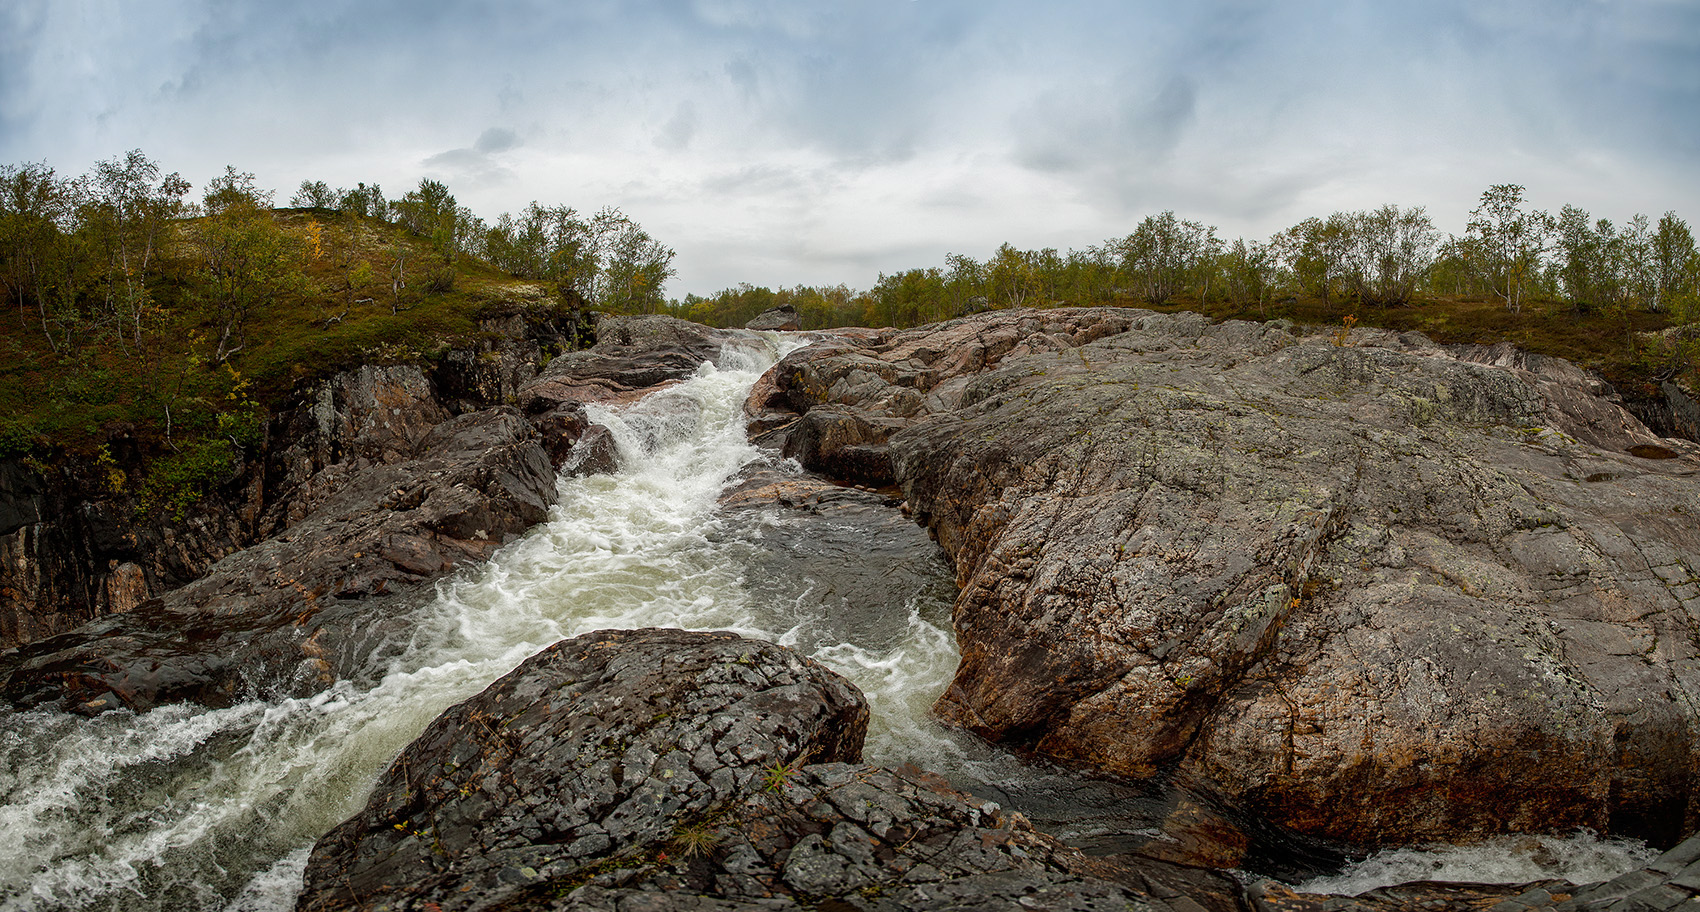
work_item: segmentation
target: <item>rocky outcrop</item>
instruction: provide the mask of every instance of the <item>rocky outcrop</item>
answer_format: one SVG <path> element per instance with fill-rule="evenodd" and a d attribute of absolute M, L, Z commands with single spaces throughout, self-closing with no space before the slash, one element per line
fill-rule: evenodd
<path fill-rule="evenodd" d="M 124 705 L 138 710 L 183 699 L 214 706 L 265 693 L 310 693 L 368 666 L 372 651 L 393 646 L 406 629 L 396 610 L 424 600 L 431 582 L 461 563 L 486 559 L 501 543 L 543 519 L 555 496 L 554 475 L 534 431 L 509 407 L 449 418 L 424 431 L 410 451 L 404 448 L 406 424 L 393 424 L 373 463 L 339 462 L 305 481 L 298 504 L 305 514 L 291 517 L 282 533 L 223 559 L 204 577 L 125 613 L 105 616 L 76 630 L 0 654 L 0 696 L 16 707 L 50 705 L 93 712 Z"/>
<path fill-rule="evenodd" d="M 832 484 L 816 476 L 769 467 L 755 467 L 726 489 L 720 500 L 727 535 L 750 543 L 742 574 L 757 600 L 818 619 L 815 625 L 830 643 L 887 643 L 899 640 L 911 621 L 903 612 L 887 610 L 925 596 L 947 603 L 954 594 L 949 566 L 926 532 L 901 514 L 891 496 Z M 776 621 L 774 629 L 789 627 L 794 622 Z"/>
<path fill-rule="evenodd" d="M 726 634 L 641 630 L 599 632 L 559 643 L 436 721 L 383 775 L 367 808 L 318 842 L 310 859 L 298 908 L 306 912 L 371 908 L 457 910 L 700 908 L 705 909 L 855 908 L 860 909 L 1238 909 L 1239 889 L 1229 877 L 1156 863 L 1129 866 L 1089 859 L 985 803 L 962 796 L 920 771 L 895 772 L 857 765 L 868 716 L 865 701 L 847 681 L 786 649 Z"/>
<path fill-rule="evenodd" d="M 629 400 L 683 375 L 720 353 L 727 334 L 664 318 L 612 318 L 602 321 L 603 345 L 557 357 L 540 376 L 530 376 L 528 362 L 501 369 L 507 355 L 478 361 L 494 370 L 490 384 L 465 375 L 445 394 L 452 367 L 368 366 L 335 376 L 277 421 L 268 457 L 249 466 L 251 496 L 244 498 L 249 546 L 228 554 L 161 594 L 154 581 L 117 563 L 101 582 L 110 606 L 124 608 L 67 631 L 68 622 L 0 656 L 0 698 L 19 707 L 54 706 L 90 712 L 125 706 L 140 709 L 180 699 L 218 706 L 256 694 L 311 693 L 339 678 L 369 674 L 373 655 L 405 643 L 408 610 L 430 597 L 432 583 L 458 566 L 484 560 L 505 541 L 544 519 L 557 494 L 554 468 L 572 457 L 581 435 L 591 439 L 576 451 L 577 472 L 612 470 L 612 445 L 582 419 L 569 436 L 555 420 L 571 411 L 546 406 L 531 418 L 489 397 L 581 407 L 583 401 Z M 17 540 L 33 546 L 65 525 L 34 521 L 0 539 L 0 561 L 14 556 Z M 5 476 L 20 523 L 43 511 L 28 477 Z M 11 579 L 29 582 L 38 559 L 20 562 Z M 112 525 L 137 541 L 153 534 L 130 522 Z M 601 400 L 573 396 L 587 388 L 610 394 Z M 67 563 L 87 558 L 73 547 Z M 19 585 L 0 586 L 9 598 Z"/>
<path fill-rule="evenodd" d="M 1497 832 L 1589 828 L 1670 844 L 1695 827 L 1700 756 L 1700 593 L 1696 447 L 1650 434 L 1601 384 L 1564 362 L 1519 357 L 1513 350 L 1447 350 L 1419 335 L 1355 330 L 1347 339 L 1296 334 L 1289 325 L 1212 324 L 1200 315 L 1096 309 L 992 313 L 916 330 L 846 336 L 786 358 L 750 409 L 775 427 L 786 412 L 799 420 L 771 438 L 825 473 L 877 480 L 880 461 L 955 564 L 961 591 L 954 614 L 963 663 L 937 711 L 955 724 L 1036 753 L 1132 777 L 1168 776 L 1303 833 L 1358 844 L 1460 839 Z M 845 448 L 791 442 L 818 412 L 814 427 L 851 428 Z"/>
<path fill-rule="evenodd" d="M 588 459 L 593 466 L 606 464 L 609 450 L 604 442 L 589 456 L 573 453 L 578 441 L 596 426 L 585 414 L 586 404 L 615 405 L 628 403 L 658 387 L 682 380 L 695 372 L 703 363 L 717 360 L 728 344 L 753 338 L 746 333 L 715 329 L 665 316 L 605 316 L 597 325 L 598 345 L 588 350 L 569 352 L 554 359 L 518 392 L 517 402 L 541 431 L 553 465 L 573 469 Z"/>
<path fill-rule="evenodd" d="M 337 376 L 301 393 L 297 402 L 274 415 L 266 442 L 245 453 L 209 495 L 181 509 L 146 509 L 136 496 L 149 467 L 132 426 L 109 427 L 101 458 L 92 464 L 61 458 L 52 465 L 0 462 L 0 649 L 67 632 L 102 615 L 127 612 L 205 575 L 218 560 L 276 534 L 309 514 L 326 492 L 366 466 L 406 461 L 425 432 L 450 416 L 511 403 L 545 357 L 595 339 L 583 312 L 549 306 L 538 288 L 533 298 L 501 305 L 479 321 L 480 335 L 465 348 L 451 350 L 425 370 L 410 366 L 369 366 Z"/>
<path fill-rule="evenodd" d="M 801 316 L 792 305 L 787 304 L 765 310 L 745 324 L 746 329 L 761 331 L 795 331 L 801 329 Z"/>

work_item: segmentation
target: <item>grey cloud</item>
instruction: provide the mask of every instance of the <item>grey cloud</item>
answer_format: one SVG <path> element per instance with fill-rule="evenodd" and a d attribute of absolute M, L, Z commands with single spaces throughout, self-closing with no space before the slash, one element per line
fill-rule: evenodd
<path fill-rule="evenodd" d="M 514 177 L 513 173 L 498 162 L 494 156 L 518 147 L 523 143 L 516 132 L 508 128 L 492 127 L 482 132 L 472 147 L 451 149 L 428 157 L 421 163 L 427 168 L 444 174 L 452 186 L 456 184 L 476 189 L 506 182 Z"/>
<path fill-rule="evenodd" d="M 730 80 L 746 100 L 753 98 L 758 94 L 758 88 L 757 77 L 755 68 L 748 59 L 740 57 L 727 62 L 724 66 L 724 70 Z"/>
<path fill-rule="evenodd" d="M 681 102 L 673 115 L 663 127 L 656 139 L 656 144 L 662 148 L 672 151 L 681 151 L 688 146 L 697 128 L 697 119 L 694 105 L 689 102 Z"/>
<path fill-rule="evenodd" d="M 810 182 L 804 175 L 795 169 L 769 165 L 753 165 L 730 172 L 717 175 L 703 180 L 701 186 L 705 192 L 717 195 L 776 194 L 793 195 L 809 188 Z"/>
<path fill-rule="evenodd" d="M 1055 88 L 1039 96 L 1013 120 L 1017 161 L 1027 167 L 1044 172 L 1095 171 L 1105 166 L 1151 167 L 1170 154 L 1196 116 L 1197 92 L 1191 79 L 1175 74 L 1153 92 L 1125 88 L 1118 97 L 1117 88 L 1103 85 L 1080 89 Z"/>
<path fill-rule="evenodd" d="M 523 142 L 512 129 L 493 127 L 484 131 L 475 142 L 473 147 L 478 153 L 491 154 L 507 151 L 520 146 Z"/>

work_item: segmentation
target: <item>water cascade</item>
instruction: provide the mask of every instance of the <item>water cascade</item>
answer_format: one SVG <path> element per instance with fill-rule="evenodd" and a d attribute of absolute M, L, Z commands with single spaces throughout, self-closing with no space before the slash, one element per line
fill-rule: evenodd
<path fill-rule="evenodd" d="M 48 712 L 0 713 L 0 829 L 10 843 L 0 855 L 0 910 L 283 910 L 292 908 L 308 853 L 316 838 L 359 808 L 381 769 L 442 710 L 480 690 L 537 651 L 562 638 L 602 628 L 656 626 L 730 630 L 796 647 L 849 677 L 869 695 L 874 711 L 867 753 L 870 763 L 922 765 L 1009 804 L 1021 793 L 1052 808 L 1062 836 L 1084 842 L 1106 834 L 1151 832 L 1135 813 L 1144 800 L 1138 789 L 1107 792 L 1063 775 L 1023 767 L 1007 755 L 946 731 L 927 719 L 927 708 L 946 685 L 958 659 L 949 629 L 950 576 L 940 561 L 936 580 L 899 603 L 825 612 L 792 589 L 752 587 L 747 571 L 765 533 L 759 518 L 731 520 L 716 502 L 727 482 L 764 454 L 746 442 L 741 405 L 763 370 L 796 343 L 771 336 L 730 347 L 690 379 L 619 411 L 597 410 L 591 418 L 613 430 L 622 466 L 617 474 L 560 479 L 561 499 L 547 522 L 505 548 L 490 562 L 445 581 L 435 601 L 418 609 L 412 639 L 364 690 L 345 680 L 310 698 L 249 702 L 220 710 L 171 705 L 140 715 L 122 710 L 91 718 Z"/>

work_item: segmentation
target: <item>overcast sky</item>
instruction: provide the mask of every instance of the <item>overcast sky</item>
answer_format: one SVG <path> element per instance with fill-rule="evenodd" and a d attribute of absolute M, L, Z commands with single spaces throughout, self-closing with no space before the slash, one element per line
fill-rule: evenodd
<path fill-rule="evenodd" d="M 1414 0 L 1410 2 L 1001 2 L 997 0 L 719 0 L 456 3 L 421 0 L 250 3 L 237 0 L 0 0 L 0 164 L 42 160 L 69 175 L 135 147 L 200 186 L 230 163 L 287 199 L 304 178 L 341 186 L 378 182 L 392 199 L 429 175 L 487 220 L 536 200 L 590 211 L 617 205 L 678 252 L 674 297 L 738 284 L 872 284 L 880 272 L 942 263 L 947 251 L 985 258 L 998 246 L 1077 248 L 1129 233 L 1143 216 L 1166 209 L 1219 226 L 1226 237 L 1264 237 L 1307 216 L 1390 203 L 1426 206 L 1442 230 L 1457 231 L 1488 184 L 1522 183 L 1537 208 L 1573 203 L 1617 221 L 1641 211 L 1700 220 L 1700 0 Z"/>

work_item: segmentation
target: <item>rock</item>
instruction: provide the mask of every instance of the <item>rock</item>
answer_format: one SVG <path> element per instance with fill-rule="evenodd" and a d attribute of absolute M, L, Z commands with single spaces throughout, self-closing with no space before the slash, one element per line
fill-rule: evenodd
<path fill-rule="evenodd" d="M 757 331 L 796 331 L 801 329 L 801 316 L 792 305 L 787 304 L 765 310 L 745 324 L 746 329 Z"/>
<path fill-rule="evenodd" d="M 301 910 L 361 907 L 413 898 L 443 903 L 445 909 L 485 906 L 540 884 L 566 881 L 607 860 L 640 865 L 640 854 L 662 851 L 691 826 L 702 826 L 744 793 L 760 793 L 764 774 L 781 789 L 804 763 L 858 760 L 868 717 L 866 702 L 846 681 L 790 651 L 731 635 L 642 630 L 600 632 L 564 641 L 539 654 L 477 696 L 440 716 L 380 779 L 368 808 L 321 839 L 308 866 Z"/>
<path fill-rule="evenodd" d="M 1121 863 L 1086 858 L 993 806 L 962 795 L 920 770 L 890 771 L 856 764 L 868 713 L 861 695 L 843 679 L 786 649 L 726 634 L 643 630 L 598 632 L 557 644 L 433 723 L 382 777 L 367 808 L 320 840 L 308 863 L 298 909 L 307 912 L 376 907 L 441 910 L 732 909 L 851 908 L 872 909 L 1239 909 L 1240 889 L 1226 876 L 1151 862 Z"/>
<path fill-rule="evenodd" d="M 1652 435 L 1595 380 L 1564 362 L 1523 357 L 1511 349 L 1447 350 L 1419 335 L 1357 330 L 1343 347 L 1322 335 L 1299 338 L 1280 325 L 1212 324 L 1198 315 L 1091 309 L 992 313 L 916 330 L 845 339 L 794 353 L 776 367 L 769 402 L 838 427 L 853 420 L 894 424 L 883 445 L 909 505 L 954 561 L 961 590 L 954 616 L 963 661 L 938 713 L 986 737 L 1068 762 L 1137 778 L 1165 775 L 1306 835 L 1365 845 L 1584 827 L 1670 844 L 1698 822 L 1692 771 L 1700 765 L 1699 532 L 1686 518 L 1696 507 L 1696 446 Z M 1629 455 L 1631 448 L 1658 446 L 1676 457 L 1654 461 Z"/>
<path fill-rule="evenodd" d="M 397 602 L 410 606 L 428 598 L 430 583 L 460 563 L 485 559 L 506 540 L 544 519 L 556 496 L 554 475 L 535 433 L 514 408 L 476 412 L 442 422 L 419 436 L 412 459 L 351 469 L 342 463 L 308 481 L 314 507 L 280 535 L 222 559 L 206 576 L 122 614 L 109 615 L 73 631 L 0 654 L 0 697 L 17 707 L 74 706 L 109 692 L 134 710 L 183 699 L 216 706 L 264 693 L 312 693 L 340 677 L 354 676 L 402 621 L 393 617 Z"/>
<path fill-rule="evenodd" d="M 559 467 L 570 474 L 577 476 L 612 473 L 618 469 L 618 448 L 611 431 L 603 425 L 590 425 L 575 442 L 572 449 Z"/>
<path fill-rule="evenodd" d="M 0 515 L 9 514 L 10 529 L 0 534 L 0 649 L 67 632 L 102 614 L 121 611 L 204 574 L 215 561 L 254 540 L 259 524 L 260 474 L 251 466 L 224 487 L 223 496 L 198 503 L 180 515 L 162 509 L 142 522 L 133 501 L 103 478 L 94 478 L 100 467 L 57 468 L 44 475 L 16 463 L 0 464 Z"/>
<path fill-rule="evenodd" d="M 836 485 L 811 475 L 769 467 L 751 468 L 721 496 L 725 535 L 748 543 L 740 571 L 758 606 L 783 614 L 760 625 L 765 629 L 793 629 L 804 618 L 808 622 L 792 635 L 803 638 L 796 646 L 805 650 L 844 643 L 863 645 L 898 643 L 907 633 L 912 618 L 900 608 L 921 597 L 945 605 L 954 596 L 951 569 L 925 531 L 903 516 L 890 496 Z"/>
<path fill-rule="evenodd" d="M 605 318 L 596 348 L 562 355 L 520 390 L 531 356 L 565 317 L 539 323 L 527 314 L 509 314 L 484 327 L 507 345 L 447 359 L 430 374 L 413 365 L 367 366 L 332 377 L 274 424 L 275 446 L 247 486 L 240 516 L 226 507 L 184 523 L 140 528 L 119 506 L 96 501 L 74 516 L 77 525 L 33 523 L 0 537 L 0 633 L 27 645 L 0 655 L 0 698 L 16 706 L 91 707 L 104 694 L 136 710 L 179 699 L 220 706 L 249 696 L 312 693 L 339 678 L 367 674 L 373 654 L 405 640 L 407 610 L 431 598 L 433 582 L 456 567 L 488 558 L 501 544 L 545 518 L 556 497 L 555 467 L 580 473 L 614 470 L 612 437 L 586 419 L 585 404 L 632 402 L 755 336 L 659 317 Z M 26 477 L 0 480 L 15 490 L 13 515 L 25 520 L 38 512 L 37 486 Z M 38 605 L 51 597 L 92 608 L 41 612 Z M 496 398 L 528 402 L 531 421 L 512 405 L 489 405 Z M 44 614 L 54 624 L 29 626 Z"/>

